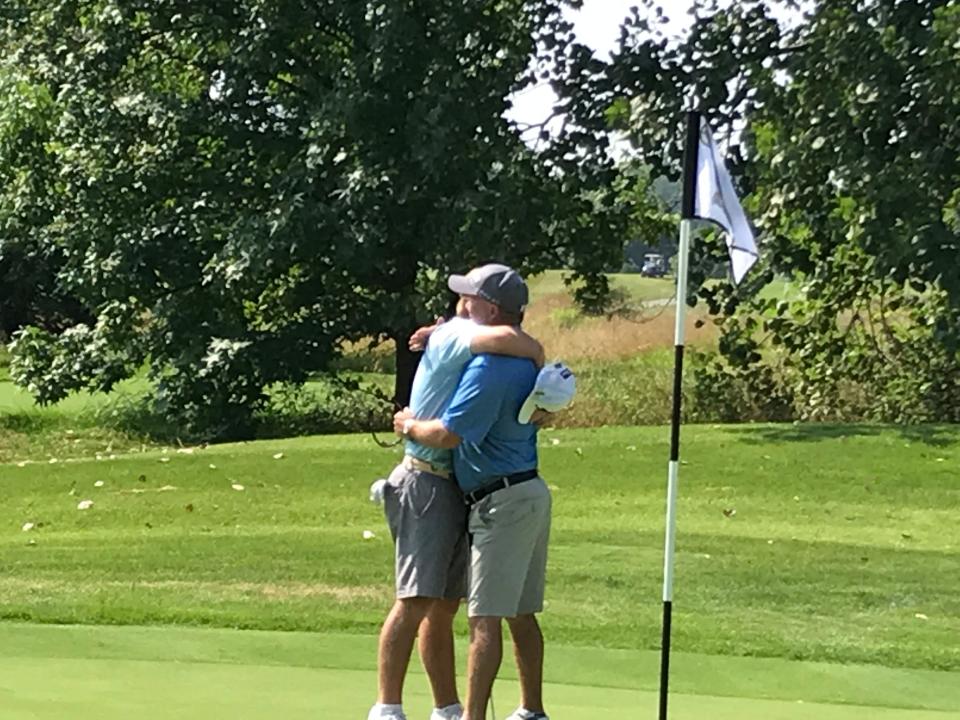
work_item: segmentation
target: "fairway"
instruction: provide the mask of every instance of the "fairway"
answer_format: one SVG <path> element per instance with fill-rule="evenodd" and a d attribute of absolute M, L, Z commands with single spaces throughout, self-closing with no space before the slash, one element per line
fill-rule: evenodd
<path fill-rule="evenodd" d="M 59 627 L 9 624 L 0 626 L 0 699 L 4 720 L 118 720 L 134 717 L 144 720 L 234 718 L 238 720 L 352 720 L 365 717 L 375 685 L 375 638 L 367 636 L 192 629 Z M 671 700 L 675 720 L 715 719 L 814 720 L 954 720 L 960 717 L 960 684 L 955 674 L 865 667 L 761 660 L 728 660 L 680 653 L 675 659 L 677 692 Z M 635 654 L 560 646 L 548 655 L 546 695 L 552 717 L 573 720 L 656 716 L 656 654 Z M 409 679 L 406 703 L 409 718 L 426 718 L 431 705 L 422 671 L 415 666 Z M 494 693 L 499 718 L 514 708 L 518 690 L 507 665 Z M 584 659 L 589 660 L 589 672 L 581 671 Z"/>
<path fill-rule="evenodd" d="M 379 449 L 370 437 L 357 434 L 126 453 L 76 447 L 75 454 L 0 463 L 0 620 L 0 703 L 2 720 L 343 718 L 364 717 L 374 686 L 375 636 L 391 602 L 392 552 L 380 509 L 366 501 L 368 483 L 389 471 L 399 451 Z M 673 718 L 825 720 L 960 718 L 960 529 L 956 475 L 960 430 L 947 426 L 918 427 L 754 425 L 686 427 L 681 481 L 674 627 Z M 548 640 L 547 683 L 553 720 L 656 716 L 665 465 L 668 435 L 662 427 L 546 431 L 540 437 L 541 466 L 556 501 L 543 629 Z M 517 702 L 508 652 L 495 698 L 501 719 Z M 409 716 L 427 718 L 426 683 L 418 666 L 408 687 Z M 462 613 L 457 626 L 461 654 L 465 630 Z"/>
<path fill-rule="evenodd" d="M 375 634 L 391 601 L 392 553 L 381 510 L 366 500 L 368 486 L 396 463 L 397 452 L 379 449 L 369 436 L 328 436 L 117 455 L 0 465 L 0 618 L 51 623 L 148 625 L 178 624 L 260 629 Z M 950 670 L 960 669 L 960 576 L 956 429 L 760 426 L 686 428 L 680 493 L 674 649 L 679 651 Z M 649 651 L 659 645 L 666 432 L 658 427 L 541 432 L 541 466 L 556 498 L 544 627 L 556 643 Z"/>

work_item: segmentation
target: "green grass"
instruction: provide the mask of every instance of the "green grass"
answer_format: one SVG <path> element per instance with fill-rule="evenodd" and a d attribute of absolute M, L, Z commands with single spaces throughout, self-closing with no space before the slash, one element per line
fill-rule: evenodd
<path fill-rule="evenodd" d="M 794 300 L 801 296 L 800 285 L 794 282 L 790 282 L 781 278 L 777 278 L 762 289 L 759 294 L 762 298 L 774 298 L 778 300 Z"/>
<path fill-rule="evenodd" d="M 609 273 L 608 277 L 613 288 L 619 289 L 629 294 L 635 301 L 643 301 L 673 297 L 675 293 L 675 281 L 670 278 L 646 278 L 637 273 Z M 550 295 L 570 292 L 570 287 L 564 284 L 565 271 L 549 270 L 529 278 L 528 283 L 533 303 Z"/>
<path fill-rule="evenodd" d="M 49 416 L 51 419 L 59 417 L 78 418 L 78 422 L 82 422 L 83 418 L 99 408 L 106 406 L 109 402 L 111 396 L 102 394 L 80 393 L 72 395 L 54 406 L 43 408 L 38 407 L 30 394 L 7 380 L 0 380 L 0 414 L 4 415 L 30 413 Z M 147 387 L 145 380 L 138 378 L 123 382 L 116 387 L 115 393 L 134 396 L 142 393 Z"/>
<path fill-rule="evenodd" d="M 107 421 L 111 403 L 138 396 L 146 386 L 142 380 L 136 379 L 122 384 L 110 395 L 81 393 L 69 397 L 55 406 L 38 407 L 28 393 L 9 382 L 0 380 L 0 463 L 11 462 L 27 457 L 47 459 L 86 456 L 99 452 L 107 455 L 133 452 L 153 445 L 139 435 L 110 427 Z"/>
<path fill-rule="evenodd" d="M 609 273 L 608 277 L 612 286 L 625 292 L 636 301 L 645 301 L 672 298 L 676 295 L 676 279 L 672 276 L 661 278 L 652 278 L 644 277 L 638 273 Z M 527 279 L 533 302 L 550 295 L 569 292 L 569 287 L 564 284 L 565 272 L 560 270 L 549 270 Z M 761 297 L 771 297 L 779 299 L 795 299 L 799 294 L 800 290 L 798 285 L 778 277 L 760 291 Z M 708 280 L 707 285 L 718 281 Z"/>
<path fill-rule="evenodd" d="M 673 277 L 659 278 L 649 278 L 636 274 L 615 274 L 610 276 L 611 286 L 628 294 L 633 300 L 642 302 L 652 300 L 672 298 L 676 296 L 676 281 Z"/>
<path fill-rule="evenodd" d="M 121 383 L 109 394 L 75 393 L 53 406 L 38 407 L 29 393 L 10 382 L 0 380 L 0 464 L 28 456 L 56 459 L 83 455 L 129 453 L 157 447 L 164 442 L 180 445 L 182 441 L 180 429 L 154 413 L 145 401 L 150 382 L 141 375 Z M 364 430 L 370 427 L 388 427 L 392 407 L 373 393 L 392 394 L 393 376 L 383 374 L 350 372 L 345 375 L 360 382 L 360 390 L 338 395 L 339 388 L 326 379 L 311 380 L 294 392 L 274 392 L 263 414 L 257 433 L 264 438 Z"/>
<path fill-rule="evenodd" d="M 139 454 L 111 459 L 0 465 L 0 618 L 52 623 L 176 624 L 374 634 L 390 602 L 391 548 L 379 509 L 365 502 L 367 485 L 390 470 L 398 455 L 378 448 L 368 436 L 334 436 Z M 689 427 L 684 431 L 675 607 L 675 648 L 681 652 L 878 664 L 899 667 L 960 670 L 960 530 L 956 476 L 960 428 L 801 427 L 760 425 L 740 427 Z M 556 497 L 545 630 L 553 643 L 632 650 L 653 649 L 659 642 L 663 500 L 668 433 L 663 427 L 542 432 L 540 462 Z M 95 501 L 90 511 L 76 508 L 82 498 Z M 363 530 L 375 531 L 376 539 L 363 541 Z M 26 521 L 38 527 L 23 533 Z"/>
<path fill-rule="evenodd" d="M 137 717 L 149 720 L 168 718 L 324 718 L 346 720 L 363 716 L 373 697 L 376 640 L 374 636 L 153 628 L 42 627 L 22 624 L 0 625 L 0 688 L 5 720 L 83 720 Z M 680 653 L 673 657 L 671 716 L 678 720 L 709 717 L 724 720 L 736 718 L 927 720 L 957 718 L 960 707 L 960 685 L 950 673 L 749 659 L 732 659 Z M 606 650 L 551 644 L 547 655 L 545 696 L 552 715 L 576 720 L 653 716 L 656 708 L 657 653 Z M 425 678 L 414 660 L 405 698 L 409 717 L 426 717 L 429 709 Z M 494 691 L 500 718 L 516 704 L 515 670 L 507 659 Z"/>

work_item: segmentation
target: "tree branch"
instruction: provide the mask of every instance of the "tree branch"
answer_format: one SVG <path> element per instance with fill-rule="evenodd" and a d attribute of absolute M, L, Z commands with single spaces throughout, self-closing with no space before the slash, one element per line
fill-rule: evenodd
<path fill-rule="evenodd" d="M 529 123 L 513 122 L 514 126 L 518 128 L 521 133 L 525 133 L 536 128 L 542 130 L 546 128 L 551 121 L 565 114 L 555 109 L 546 119 L 539 123 Z"/>

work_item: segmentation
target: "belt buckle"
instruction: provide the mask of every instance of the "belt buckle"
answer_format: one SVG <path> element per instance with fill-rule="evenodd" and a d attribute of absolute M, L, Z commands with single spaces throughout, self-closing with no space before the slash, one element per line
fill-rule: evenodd
<path fill-rule="evenodd" d="M 464 498 L 468 505 L 472 505 L 497 491 L 511 487 L 513 485 L 507 476 L 500 476 L 497 480 L 473 491 L 464 494 Z"/>
<path fill-rule="evenodd" d="M 492 489 L 489 484 L 476 489 L 465 496 L 468 500 L 470 505 L 474 505 L 484 499 L 496 490 Z"/>

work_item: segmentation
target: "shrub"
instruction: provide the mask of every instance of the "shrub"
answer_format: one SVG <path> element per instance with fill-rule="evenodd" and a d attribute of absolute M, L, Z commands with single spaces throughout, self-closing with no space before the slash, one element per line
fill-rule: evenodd
<path fill-rule="evenodd" d="M 578 362 L 571 365 L 577 376 L 577 397 L 572 407 L 556 416 L 557 427 L 582 427 L 612 425 L 639 425 L 664 424 L 670 421 L 671 409 L 673 366 L 673 353 L 668 350 L 657 350 L 640 354 L 624 360 Z"/>
<path fill-rule="evenodd" d="M 393 406 L 382 387 L 369 381 L 339 380 L 332 377 L 326 377 L 306 385 L 281 384 L 270 388 L 268 404 L 257 416 L 257 438 L 269 438 L 316 434 L 386 431 L 392 427 Z"/>
<path fill-rule="evenodd" d="M 0 381 L 10 380 L 9 370 L 10 360 L 9 352 L 4 345 L 0 344 Z"/>
<path fill-rule="evenodd" d="M 254 416 L 253 439 L 261 439 L 317 434 L 383 431 L 390 429 L 393 410 L 384 388 L 386 378 L 381 382 L 371 378 L 338 379 L 327 375 L 319 380 L 298 386 L 294 384 L 277 384 L 267 389 L 266 400 Z M 146 390 L 141 393 L 116 393 L 104 404 L 92 410 L 94 423 L 100 426 L 159 442 L 190 443 L 208 440 L 206 436 L 192 434 L 182 426 L 170 422 Z"/>
<path fill-rule="evenodd" d="M 780 366 L 762 365 L 744 368 L 728 364 L 718 352 L 693 352 L 691 358 L 687 397 L 689 406 L 685 415 L 693 422 L 781 422 L 794 420 L 796 416 L 794 391 Z"/>

